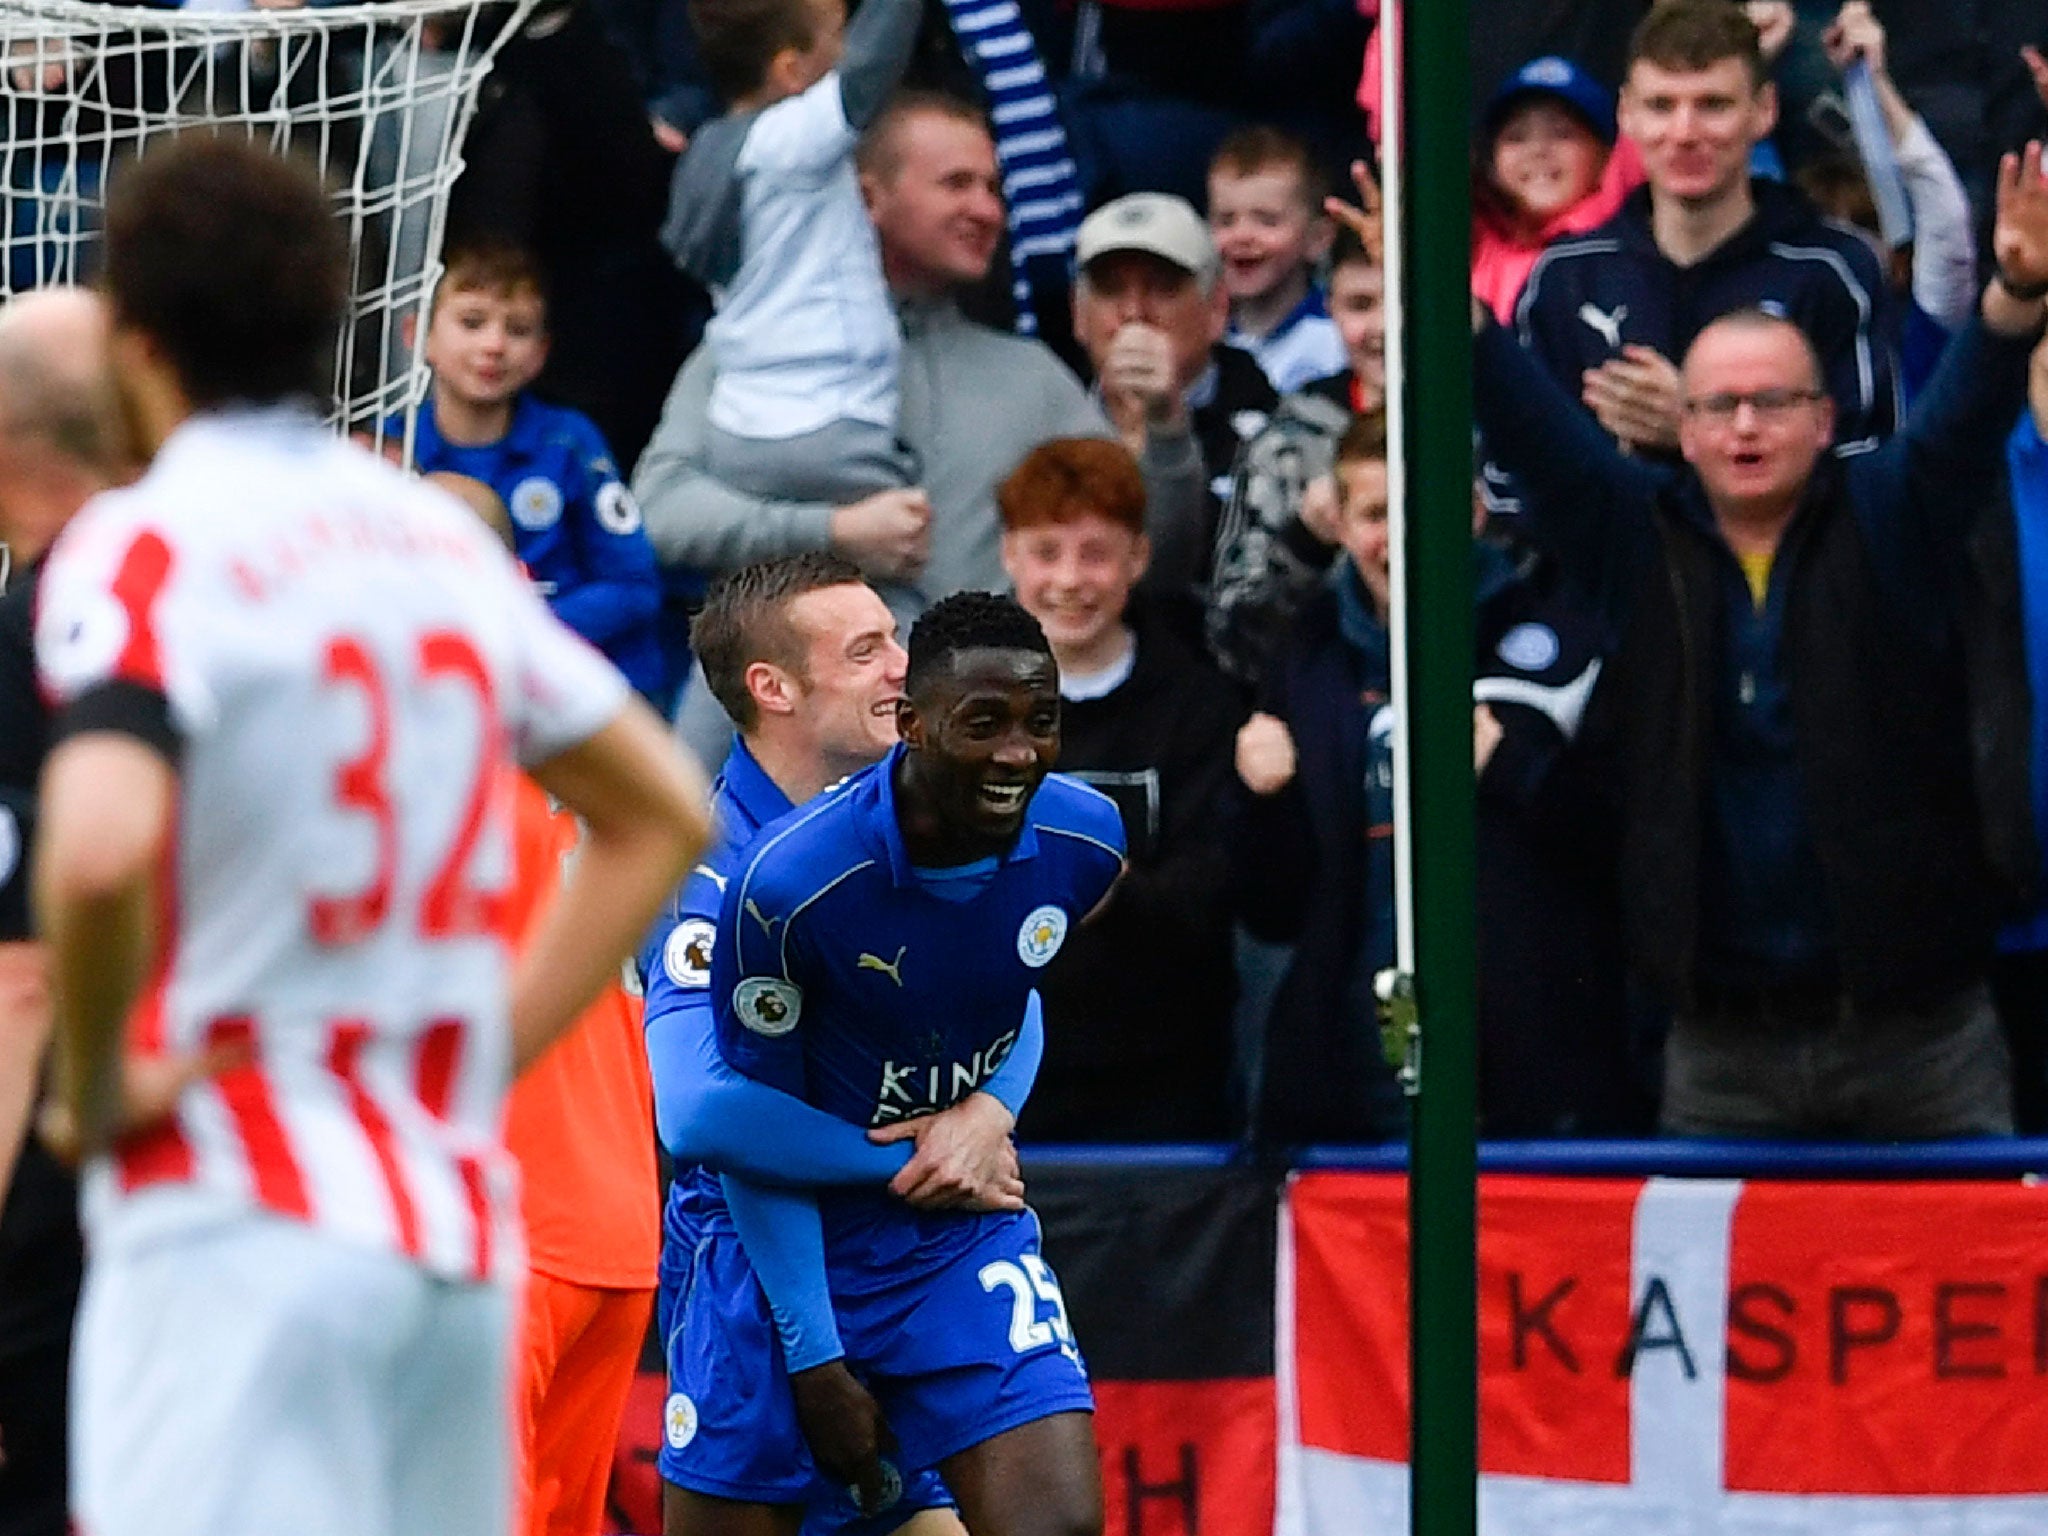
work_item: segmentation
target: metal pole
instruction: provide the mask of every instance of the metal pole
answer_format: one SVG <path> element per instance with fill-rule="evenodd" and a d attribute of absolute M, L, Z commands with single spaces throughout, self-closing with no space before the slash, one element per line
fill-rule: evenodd
<path fill-rule="evenodd" d="M 1404 540 L 1407 646 L 1406 722 L 1415 946 L 1415 997 L 1421 1033 L 1410 1192 L 1413 1425 L 1411 1529 L 1418 1536 L 1473 1536 L 1477 1518 L 1476 1179 L 1476 995 L 1474 785 L 1471 683 L 1475 649 L 1471 536 L 1471 370 L 1469 273 L 1469 67 L 1466 0 L 1410 0 L 1401 8 L 1405 127 L 1402 289 L 1407 486 Z"/>

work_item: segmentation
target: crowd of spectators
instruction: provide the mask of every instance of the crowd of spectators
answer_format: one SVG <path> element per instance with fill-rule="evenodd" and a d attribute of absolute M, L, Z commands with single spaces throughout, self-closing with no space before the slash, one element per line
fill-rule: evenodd
<path fill-rule="evenodd" d="M 1619 0 L 1606 5 L 1475 7 L 1473 291 L 1483 313 L 1474 508 L 1482 1128 L 1491 1135 L 1920 1136 L 2048 1128 L 2048 922 L 2031 920 L 2048 759 L 2027 700 L 2048 672 L 2048 541 L 2027 522 L 2041 500 L 2045 353 L 2022 413 L 2018 344 L 1984 319 L 2027 274 L 2026 207 L 2015 193 L 1995 251 L 1999 156 L 2039 130 L 2048 87 L 2025 16 L 1984 3 L 1969 19 L 1976 64 L 1894 6 Z M 615 107 L 608 152 L 626 187 L 673 158 L 672 191 L 616 243 L 670 268 L 652 300 L 615 293 L 577 348 L 647 352 L 646 304 L 667 304 L 674 375 L 652 407 L 538 363 L 522 380 L 610 433 L 636 502 L 610 506 L 663 572 L 669 703 L 702 756 L 721 758 L 732 726 L 686 658 L 687 600 L 708 577 L 760 558 L 827 548 L 855 562 L 903 623 L 952 590 L 1011 588 L 1044 624 L 1062 664 L 1067 768 L 1106 789 L 1124 812 L 1133 870 L 1114 904 L 1047 972 L 1048 1055 L 1023 1130 L 1056 1140 L 1378 1140 L 1402 1133 L 1405 1106 L 1380 1047 L 1373 978 L 1395 955 L 1384 268 L 1371 171 L 1377 5 L 1324 0 L 1209 5 L 863 0 L 840 56 L 803 7 L 747 0 L 613 4 L 580 41 L 584 76 L 630 71 L 646 121 L 634 146 Z M 517 56 L 478 125 L 485 172 L 458 191 L 452 247 L 508 237 L 541 252 L 548 284 L 589 289 L 540 200 L 484 192 L 535 151 L 497 152 L 514 97 L 555 136 L 597 143 Z M 1867 89 L 1883 142 L 1849 130 Z M 1778 501 L 1743 489 L 1774 469 Z"/>
<path fill-rule="evenodd" d="M 1385 268 L 1374 178 L 1380 0 L 859 0 L 844 30 L 812 0 L 545 0 L 490 76 L 448 217 L 448 271 L 429 317 L 420 463 L 490 483 L 552 599 L 716 765 L 733 728 L 687 650 L 690 607 L 713 576 L 768 557 L 829 549 L 866 575 L 902 625 L 955 590 L 1011 589 L 1043 624 L 1061 664 L 1068 770 L 1105 789 L 1124 813 L 1132 870 L 1107 911 L 1046 970 L 1047 1055 L 1022 1130 L 1048 1140 L 1370 1141 L 1401 1135 L 1406 1110 L 1380 1046 L 1373 978 L 1395 955 Z M 1482 1130 L 1498 1136 L 1689 1134 L 1859 1138 L 2048 1130 L 2048 708 L 2048 371 L 2032 284 L 2048 249 L 2037 163 L 1999 164 L 2048 125 L 2048 27 L 2036 5 L 1989 0 L 1932 8 L 1856 0 L 1472 0 L 1475 652 Z"/>

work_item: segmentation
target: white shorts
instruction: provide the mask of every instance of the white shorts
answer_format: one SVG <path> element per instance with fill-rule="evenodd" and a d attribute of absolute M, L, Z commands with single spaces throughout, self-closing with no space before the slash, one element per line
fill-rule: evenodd
<path fill-rule="evenodd" d="M 514 1301 L 507 1287 L 438 1281 L 398 1255 L 347 1244 L 288 1220 L 256 1215 L 131 1249 L 93 1255 L 87 1270 L 73 1357 L 71 1490 L 78 1529 L 96 1536 L 508 1536 L 513 1505 L 508 1361 Z"/>

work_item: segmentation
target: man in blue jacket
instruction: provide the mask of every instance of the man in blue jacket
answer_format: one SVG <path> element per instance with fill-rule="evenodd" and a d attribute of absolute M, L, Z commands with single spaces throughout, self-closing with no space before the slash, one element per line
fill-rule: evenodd
<path fill-rule="evenodd" d="M 1531 490 L 1531 531 L 1599 601 L 1614 638 L 1608 673 L 1618 727 L 1621 863 L 1634 963 L 1676 1010 L 1665 1064 L 1665 1128 L 1686 1134 L 1923 1138 L 2011 1131 L 2011 1069 L 1984 983 L 2002 871 L 2014 852 L 1990 847 L 1975 781 L 1959 589 L 1965 536 L 1999 481 L 2002 442 L 2023 400 L 2027 362 L 2048 295 L 2048 190 L 2035 144 L 2001 165 L 1994 244 L 1999 272 L 1899 433 L 1879 450 L 1841 462 L 1828 454 L 1837 415 L 1810 339 L 1789 319 L 1752 307 L 1710 322 L 1684 356 L 1680 445 L 1688 468 L 1673 472 L 1621 454 L 1507 335 L 1475 311 L 1477 419 L 1506 466 Z"/>

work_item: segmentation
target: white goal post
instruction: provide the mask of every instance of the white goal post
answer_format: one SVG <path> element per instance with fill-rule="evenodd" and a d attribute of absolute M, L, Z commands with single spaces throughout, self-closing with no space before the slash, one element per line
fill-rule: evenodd
<path fill-rule="evenodd" d="M 353 269 L 351 311 L 335 343 L 334 422 L 384 442 L 387 420 L 400 419 L 408 458 L 413 411 L 423 393 L 424 304 L 438 276 L 449 193 L 482 79 L 501 45 L 523 24 L 537 0 L 407 0 L 284 9 L 216 9 L 242 0 L 205 0 L 182 10 L 163 10 L 85 0 L 0 0 L 0 271 L 0 297 L 49 284 L 93 279 L 105 189 L 127 164 L 176 131 L 197 128 L 238 135 L 313 160 L 327 178 L 348 234 Z"/>

